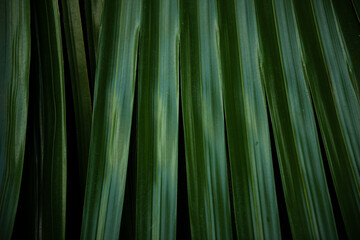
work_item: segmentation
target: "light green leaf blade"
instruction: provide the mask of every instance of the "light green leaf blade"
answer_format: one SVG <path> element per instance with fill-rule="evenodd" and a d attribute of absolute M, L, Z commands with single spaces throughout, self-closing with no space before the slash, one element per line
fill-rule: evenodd
<path fill-rule="evenodd" d="M 18 201 L 20 189 L 23 166 L 25 146 L 28 105 L 29 69 L 30 65 L 30 8 L 29 1 L 21 1 L 17 0 L 11 1 L 1 0 L 0 3 L 0 239 L 10 239 L 14 223 Z"/>
<path fill-rule="evenodd" d="M 132 113 L 134 94 L 140 20 L 141 0 L 130 1 L 124 0 L 120 1 L 108 0 L 105 3 L 99 42 L 99 59 L 97 67 L 91 137 L 90 144 L 89 163 L 86 187 L 81 238 L 86 239 L 102 238 L 107 239 L 113 239 L 119 236 L 120 225 L 124 195 L 126 174 L 128 160 Z"/>
<path fill-rule="evenodd" d="M 79 0 L 62 0 L 62 8 L 64 29 L 68 59 L 70 70 L 70 80 L 72 89 L 73 101 L 75 116 L 76 129 L 77 157 L 79 164 L 80 180 L 83 192 L 85 191 L 86 175 L 90 141 L 91 121 L 92 116 L 91 101 L 88 74 L 86 60 L 82 26 L 80 14 Z"/>
<path fill-rule="evenodd" d="M 299 27 L 304 44 L 303 49 L 309 77 L 309 83 L 313 97 L 320 128 L 322 134 L 331 172 L 341 211 L 347 232 L 350 238 L 355 238 L 359 236 L 360 214 L 359 174 L 360 128 L 359 124 L 360 118 L 360 108 L 359 101 L 356 96 L 356 91 L 351 81 L 355 77 L 354 73 L 343 36 L 340 30 L 339 23 L 336 18 L 332 4 L 328 1 L 295 1 L 297 13 L 299 19 L 307 19 L 307 21 L 298 21 Z"/>
<path fill-rule="evenodd" d="M 296 27 L 294 8 L 291 1 L 277 0 L 256 1 L 256 7 L 261 38 L 261 44 L 262 68 L 264 76 L 264 80 L 272 121 L 285 198 L 293 238 L 324 238 L 328 239 L 337 238 L 336 228 L 322 162 L 322 157 L 317 135 L 316 124 L 309 92 L 306 83 L 306 72 L 303 68 L 303 62 L 301 52 L 301 44 Z"/>
<path fill-rule="evenodd" d="M 232 239 L 232 234 L 226 156 L 224 120 L 220 60 L 217 19 L 217 8 L 215 0 L 202 1 L 180 0 L 180 20 L 181 24 L 180 45 L 180 57 L 181 87 L 185 145 L 187 177 L 189 205 L 191 233 L 194 239 Z"/>
<path fill-rule="evenodd" d="M 179 41 L 178 0 L 158 1 L 144 1 L 140 36 L 138 101 L 137 168 L 136 227 L 136 239 L 176 239 L 177 181 L 178 141 L 179 95 Z"/>
<path fill-rule="evenodd" d="M 277 207 L 276 193 L 272 163 L 271 147 L 265 98 L 265 93 L 262 87 L 259 57 L 259 39 L 254 2 L 241 0 L 228 0 L 224 1 L 218 0 L 221 52 L 222 56 L 221 61 L 223 72 L 225 110 L 228 141 L 234 202 L 234 211 L 238 239 L 277 239 L 281 238 L 278 212 Z"/>

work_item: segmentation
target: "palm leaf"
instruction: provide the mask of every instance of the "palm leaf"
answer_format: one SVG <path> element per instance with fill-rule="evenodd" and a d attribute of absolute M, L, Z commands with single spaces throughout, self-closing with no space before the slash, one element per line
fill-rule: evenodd
<path fill-rule="evenodd" d="M 64 25 L 66 41 L 66 47 L 68 55 L 68 60 L 70 68 L 70 74 L 73 98 L 73 102 L 75 115 L 77 144 L 77 149 L 79 165 L 81 184 L 84 192 L 85 187 L 90 138 L 91 124 L 92 113 L 91 110 L 91 102 L 89 84 L 86 60 L 84 43 L 82 27 L 79 4 L 78 0 L 62 0 L 63 21 Z"/>
<path fill-rule="evenodd" d="M 28 88 L 30 57 L 30 20 L 29 1 L 5 1 L 1 0 L 0 3 L 0 239 L 10 239 L 13 227 L 19 196 L 24 159 L 28 104 Z"/>
<path fill-rule="evenodd" d="M 337 238 L 336 228 L 322 163 L 322 158 L 317 133 L 315 119 L 312 108 L 311 98 L 306 85 L 306 72 L 302 64 L 301 45 L 296 25 L 292 1 L 274 0 L 256 2 L 256 9 L 258 13 L 258 21 L 261 34 L 261 53 L 265 87 L 269 105 L 275 138 L 286 203 L 293 237 L 298 238 Z"/>
<path fill-rule="evenodd" d="M 227 1 L 218 1 L 221 51 L 222 56 L 221 61 L 223 72 L 225 111 L 231 171 L 235 219 L 238 238 L 245 239 L 277 239 L 281 237 L 272 163 L 271 145 L 270 141 L 265 96 L 262 86 L 259 62 L 259 38 L 256 22 L 256 15 L 253 1 L 229 0 Z"/>
<path fill-rule="evenodd" d="M 14 224 L 13 239 L 32 238 L 77 238 L 80 230 L 82 239 L 115 239 L 119 238 L 170 239 L 190 234 L 195 239 L 278 239 L 282 238 L 315 239 L 357 238 L 360 234 L 360 54 L 359 2 L 352 0 L 150 0 L 56 0 L 12 1 L 0 0 L 0 238 L 9 239 Z M 31 16 L 31 63 L 29 75 L 29 12 Z M 65 114 L 64 81 L 66 77 L 67 106 L 69 111 Z M 91 117 L 91 100 L 94 92 L 94 111 Z M 64 25 L 60 28 L 58 3 Z M 64 34 L 64 53 L 61 44 L 61 30 Z M 70 138 L 66 147 L 66 134 L 75 138 Z M 62 54 L 66 56 L 64 68 Z"/>
<path fill-rule="evenodd" d="M 99 61 L 97 66 L 92 127 L 87 179 L 85 197 L 81 238 L 86 239 L 102 238 L 107 239 L 118 238 L 120 225 L 124 195 L 126 174 L 128 159 L 133 100 L 134 100 L 135 76 L 137 57 L 139 27 L 140 23 L 141 1 L 116 1 L 110 0 L 105 2 L 102 24 L 102 28 L 100 32 Z"/>
<path fill-rule="evenodd" d="M 193 238 L 216 239 L 214 238 L 230 239 L 232 235 L 227 171 L 223 108 L 221 75 L 218 42 L 217 10 L 215 1 L 200 1 L 180 0 L 181 39 L 180 44 L 181 87 L 184 130 L 186 162 L 191 232 Z"/>
<path fill-rule="evenodd" d="M 308 19 L 306 22 L 298 21 L 301 34 L 304 44 L 304 54 L 307 65 L 307 70 L 309 77 L 309 83 L 314 100 L 314 104 L 319 121 L 320 129 L 322 134 L 331 172 L 341 211 L 347 232 L 350 238 L 355 238 L 359 235 L 360 213 L 359 174 L 360 128 L 358 123 L 360 119 L 360 106 L 356 94 L 356 90 L 351 79 L 355 78 L 352 64 L 346 47 L 342 33 L 339 29 L 339 24 L 335 15 L 332 4 L 328 1 L 300 1 L 295 1 L 298 17 L 302 19 Z"/>
<path fill-rule="evenodd" d="M 179 89 L 178 85 L 179 71 L 179 49 L 178 0 L 165 1 L 159 0 L 157 1 L 144 1 L 142 13 L 142 18 L 140 38 L 139 66 L 138 128 L 137 156 L 138 160 L 136 210 L 136 239 L 174 239 L 176 232 L 177 181 L 178 134 Z"/>

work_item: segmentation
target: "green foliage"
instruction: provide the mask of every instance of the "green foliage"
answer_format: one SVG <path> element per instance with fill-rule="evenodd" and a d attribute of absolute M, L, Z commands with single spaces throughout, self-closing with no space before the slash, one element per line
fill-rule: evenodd
<path fill-rule="evenodd" d="M 60 0 L 0 0 L 0 239 L 7 239 L 55 239 L 73 238 L 90 239 L 176 239 L 188 232 L 195 239 L 278 239 L 291 237 L 295 239 L 356 239 L 360 234 L 360 39 L 359 2 L 354 0 Z"/>

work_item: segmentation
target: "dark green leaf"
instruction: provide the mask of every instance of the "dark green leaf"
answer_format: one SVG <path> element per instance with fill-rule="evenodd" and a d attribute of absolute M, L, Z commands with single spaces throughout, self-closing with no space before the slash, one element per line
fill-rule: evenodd
<path fill-rule="evenodd" d="M 13 227 L 19 196 L 23 166 L 25 147 L 26 128 L 27 124 L 28 98 L 30 55 L 30 11 L 29 1 L 21 1 L 17 0 L 11 1 L 1 0 L 0 3 L 0 239 L 10 239 Z"/>
<path fill-rule="evenodd" d="M 89 71 L 90 87 L 92 91 L 95 86 L 95 73 L 98 54 L 99 36 L 100 26 L 102 14 L 103 10 L 104 0 L 84 0 L 85 14 L 86 24 L 85 22 L 86 30 L 89 61 Z"/>
<path fill-rule="evenodd" d="M 352 4 L 353 4 L 354 10 L 357 16 L 357 18 L 360 24 L 360 2 L 357 0 L 351 0 Z"/>
<path fill-rule="evenodd" d="M 66 46 L 70 70 L 70 74 L 72 90 L 76 127 L 77 158 L 79 162 L 80 178 L 82 187 L 84 192 L 85 187 L 89 149 L 92 113 L 91 110 L 91 101 L 85 52 L 83 34 L 78 0 L 62 0 L 63 19 L 66 41 Z"/>
<path fill-rule="evenodd" d="M 66 189 L 66 168 L 67 164 L 65 96 L 62 45 L 58 4 L 57 0 L 37 0 L 31 2 L 32 25 L 33 29 L 31 74 L 30 83 L 32 90 L 29 95 L 31 99 L 29 108 L 33 111 L 29 115 L 29 134 L 27 140 L 27 151 L 26 160 L 32 164 L 25 163 L 28 168 L 24 169 L 24 178 L 23 186 L 32 190 L 31 194 L 27 194 L 27 205 L 25 211 L 28 216 L 27 223 L 34 228 L 31 232 L 34 236 L 28 238 L 65 239 Z M 30 178 L 33 182 L 27 182 Z"/>

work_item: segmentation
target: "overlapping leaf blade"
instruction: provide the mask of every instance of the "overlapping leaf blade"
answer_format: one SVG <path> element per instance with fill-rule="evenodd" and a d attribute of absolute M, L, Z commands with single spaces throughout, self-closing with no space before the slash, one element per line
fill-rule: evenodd
<path fill-rule="evenodd" d="M 231 171 L 235 218 L 238 238 L 245 239 L 261 238 L 277 239 L 281 237 L 272 164 L 271 146 L 269 134 L 265 94 L 262 87 L 259 60 L 259 42 L 254 2 L 238 0 L 239 1 L 229 0 L 225 1 L 218 1 L 221 51 L 221 63 L 223 72 L 225 111 Z"/>
<path fill-rule="evenodd" d="M 30 63 L 30 11 L 29 1 L 11 1 L 1 0 L 0 3 L 0 239 L 10 239 L 13 227 L 19 196 L 24 157 L 27 120 L 28 102 L 29 71 Z"/>
<path fill-rule="evenodd" d="M 304 59 L 307 67 L 306 68 L 309 78 L 309 82 L 319 123 L 332 176 L 340 207 L 347 232 L 350 238 L 356 238 L 359 234 L 360 215 L 359 174 L 359 153 L 360 147 L 359 128 L 359 111 L 360 107 L 359 102 L 356 96 L 356 90 L 352 81 L 355 77 L 353 68 L 343 36 L 336 18 L 331 1 L 308 1 L 294 1 L 297 15 L 299 28 L 303 42 Z"/>
<path fill-rule="evenodd" d="M 101 20 L 102 15 L 104 6 L 104 0 L 84 0 L 83 2 L 85 10 L 85 15 L 86 23 L 85 21 L 86 30 L 86 34 L 88 50 L 89 66 L 89 71 L 90 87 L 92 94 L 95 86 L 95 74 L 96 66 L 98 55 L 99 40 L 99 36 Z"/>
<path fill-rule="evenodd" d="M 141 0 L 130 1 L 124 0 L 120 1 L 106 0 L 104 8 L 99 42 L 99 59 L 97 67 L 94 100 L 94 105 L 87 179 L 85 197 L 81 238 L 86 239 L 102 238 L 107 239 L 118 238 L 120 225 L 124 195 L 126 174 L 128 159 L 131 124 L 134 95 L 138 42 L 141 8 Z"/>
<path fill-rule="evenodd" d="M 67 55 L 68 53 L 68 59 L 70 70 L 70 79 L 72 88 L 73 102 L 75 117 L 76 128 L 77 158 L 79 162 L 80 182 L 81 180 L 82 191 L 84 192 L 86 180 L 87 166 L 89 150 L 92 112 L 91 109 L 91 100 L 85 51 L 79 3 L 79 0 L 62 0 L 63 20 L 65 32 Z"/>
<path fill-rule="evenodd" d="M 213 239 L 217 238 L 228 239 L 232 238 L 232 229 L 231 225 L 226 156 L 224 120 L 222 93 L 222 88 L 218 37 L 217 14 L 216 1 L 200 1 L 180 0 L 180 19 L 181 25 L 180 52 L 181 89 L 184 129 L 185 147 L 190 220 L 192 237 L 198 239 Z"/>
<path fill-rule="evenodd" d="M 357 16 L 353 6 L 350 1 L 332 0 L 332 8 L 333 12 L 332 16 L 336 24 L 330 27 L 336 29 L 337 35 L 340 41 L 340 48 L 343 52 L 343 61 L 345 61 L 347 67 L 351 78 L 351 82 L 358 99 L 360 102 L 360 55 L 358 54 L 360 47 L 360 23 L 357 19 Z"/>
<path fill-rule="evenodd" d="M 172 0 L 168 1 L 159 0 L 155 1 L 144 1 L 143 5 L 140 37 L 138 103 L 137 175 L 136 220 L 136 239 L 175 239 L 176 233 L 177 182 L 178 136 L 179 88 L 179 49 L 178 0 Z"/>
<path fill-rule="evenodd" d="M 311 100 L 306 83 L 306 72 L 303 66 L 301 52 L 301 45 L 297 31 L 293 6 L 290 1 L 274 0 L 267 1 L 256 1 L 256 7 L 259 27 L 261 34 L 261 57 L 264 80 L 272 121 L 286 203 L 292 232 L 294 238 L 337 238 L 336 228 L 322 163 L 322 159 Z"/>
<path fill-rule="evenodd" d="M 63 59 L 62 52 L 60 22 L 58 4 L 56 0 L 49 1 L 37 0 L 31 2 L 32 39 L 32 48 L 30 84 L 29 123 L 27 138 L 26 161 L 24 165 L 24 179 L 22 183 L 22 189 L 24 197 L 20 214 L 24 225 L 29 226 L 23 233 L 32 238 L 59 239 L 65 239 L 66 189 L 66 170 L 67 165 L 65 96 Z"/>

